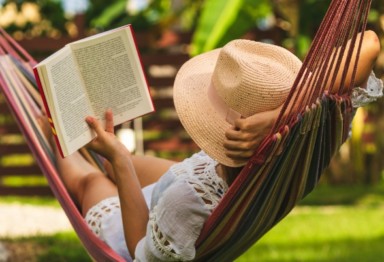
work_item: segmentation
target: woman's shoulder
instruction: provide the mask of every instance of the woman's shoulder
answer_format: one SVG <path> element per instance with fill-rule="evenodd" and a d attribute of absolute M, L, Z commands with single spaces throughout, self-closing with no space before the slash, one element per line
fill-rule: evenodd
<path fill-rule="evenodd" d="M 153 197 L 153 207 L 162 198 L 185 198 L 185 192 L 190 191 L 193 196 L 189 196 L 209 210 L 212 210 L 219 202 L 228 188 L 228 186 L 224 180 L 216 174 L 216 170 L 217 162 L 208 156 L 202 151 L 200 151 L 189 158 L 172 166 L 169 171 L 159 181 Z"/>

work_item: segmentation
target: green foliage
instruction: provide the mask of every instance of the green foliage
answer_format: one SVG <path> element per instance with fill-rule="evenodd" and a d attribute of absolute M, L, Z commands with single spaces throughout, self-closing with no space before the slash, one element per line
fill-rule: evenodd
<path fill-rule="evenodd" d="M 39 12 L 43 21 L 48 22 L 51 26 L 51 27 L 56 29 L 63 33 L 66 32 L 65 25 L 68 20 L 65 16 L 63 8 L 60 0 L 30 0 L 26 1 L 10 0 L 4 1 L 3 6 L 10 4 L 15 4 L 18 10 L 20 11 L 24 3 L 33 3 L 39 6 Z M 26 32 L 33 29 L 35 25 L 29 22 L 21 27 L 19 25 L 15 24 L 10 25 L 6 30 L 10 32 L 21 30 L 25 33 Z"/>
<path fill-rule="evenodd" d="M 183 30 L 193 31 L 196 28 L 198 21 L 199 14 L 201 13 L 202 7 L 205 1 L 206 0 L 197 0 L 193 1 L 186 1 L 182 2 L 185 4 L 179 9 L 175 11 L 177 11 L 174 15 L 178 16 L 177 23 L 179 23 L 179 27 Z"/>
<path fill-rule="evenodd" d="M 317 30 L 317 29 L 322 21 L 331 1 L 329 0 L 306 0 L 300 2 L 299 9 L 300 16 L 299 19 L 299 30 L 300 34 L 307 35 L 313 37 Z"/>
<path fill-rule="evenodd" d="M 221 0 L 206 0 L 203 6 L 196 30 L 193 37 L 191 54 L 194 55 L 222 46 L 229 41 L 240 37 L 250 29 L 256 25 L 257 20 L 264 17 L 272 12 L 270 2 L 266 0 L 257 1 L 245 0 L 235 0 L 231 1 Z"/>
<path fill-rule="evenodd" d="M 97 17 L 92 20 L 91 21 L 91 26 L 94 27 L 108 28 L 113 24 L 116 19 L 118 19 L 125 14 L 126 2 L 126 0 L 121 0 L 117 1 L 112 1 L 108 6 L 102 5 L 104 8 L 100 10 L 99 8 L 98 10 L 99 5 L 97 3 L 101 1 L 92 1 L 94 2 L 90 9 L 88 11 L 89 14 L 92 14 L 92 16 L 97 15 L 97 12 L 102 12 Z"/>
<path fill-rule="evenodd" d="M 310 44 L 318 29 L 330 5 L 331 0 L 306 0 L 300 1 L 299 8 L 299 22 L 298 35 L 294 36 L 296 41 L 296 52 L 299 57 L 304 57 L 304 56 L 310 48 Z M 383 2 L 379 1 L 373 1 L 372 5 L 368 19 L 368 22 L 373 24 L 379 22 L 380 18 L 380 13 L 378 9 L 381 6 L 383 6 Z"/>
<path fill-rule="evenodd" d="M 36 0 L 36 2 L 40 7 L 40 12 L 42 15 L 43 19 L 50 21 L 53 27 L 56 28 L 62 32 L 66 31 L 65 30 L 65 23 L 67 22 L 67 18 L 65 17 L 63 8 L 60 1 L 58 0 Z"/>
<path fill-rule="evenodd" d="M 109 29 L 128 24 L 132 24 L 136 31 L 143 31 L 152 29 L 172 15 L 171 2 L 169 1 L 162 0 L 154 1 L 150 1 L 147 7 L 142 10 L 134 11 L 128 11 L 127 6 L 129 0 L 112 0 L 106 8 L 105 1 L 91 0 L 91 7 L 87 12 L 87 16 L 90 21 L 91 27 L 101 28 L 103 30 Z"/>

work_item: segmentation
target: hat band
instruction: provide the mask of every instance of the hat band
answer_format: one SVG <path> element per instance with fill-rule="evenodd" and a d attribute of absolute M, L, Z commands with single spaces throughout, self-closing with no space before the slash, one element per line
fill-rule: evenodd
<path fill-rule="evenodd" d="M 229 107 L 225 102 L 217 93 L 217 91 L 214 85 L 213 81 L 212 80 L 208 88 L 208 98 L 215 109 L 221 116 L 222 118 L 226 120 L 229 124 L 234 125 L 235 120 L 240 118 L 242 117 L 241 113 L 238 112 Z"/>

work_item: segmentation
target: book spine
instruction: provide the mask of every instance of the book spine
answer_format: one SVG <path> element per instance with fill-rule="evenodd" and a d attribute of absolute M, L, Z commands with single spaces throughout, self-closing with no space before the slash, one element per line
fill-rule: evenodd
<path fill-rule="evenodd" d="M 135 53 L 137 54 L 139 62 L 142 70 L 141 71 L 144 77 L 145 82 L 149 93 L 151 97 L 151 100 L 153 112 L 155 112 L 156 111 L 150 90 L 148 80 L 144 70 L 143 61 L 141 55 L 141 54 L 138 48 L 137 41 L 134 31 L 131 24 L 128 24 L 127 26 L 129 29 L 133 40 L 133 44 L 136 52 Z"/>
<path fill-rule="evenodd" d="M 56 130 L 54 126 L 50 111 L 48 105 L 42 86 L 42 85 L 38 71 L 36 67 L 34 67 L 33 70 L 36 81 L 40 94 L 41 95 L 44 106 L 52 132 L 54 136 L 55 141 L 58 147 L 60 155 L 64 158 L 64 156 L 63 151 L 58 138 Z"/>

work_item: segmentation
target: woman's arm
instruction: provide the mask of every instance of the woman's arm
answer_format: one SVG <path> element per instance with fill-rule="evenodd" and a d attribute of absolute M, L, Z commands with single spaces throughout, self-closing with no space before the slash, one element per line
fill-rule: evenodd
<path fill-rule="evenodd" d="M 93 141 L 89 143 L 88 147 L 106 158 L 112 165 L 119 196 L 121 206 L 124 229 L 124 233 L 128 249 L 131 255 L 134 255 L 136 246 L 140 239 L 144 237 L 146 233 L 146 226 L 148 222 L 148 209 L 143 195 L 141 190 L 141 186 L 132 162 L 130 153 L 122 143 L 118 140 L 114 134 L 113 115 L 111 111 L 106 111 L 106 129 L 104 130 L 99 121 L 92 117 L 87 117 L 86 121 L 91 128 L 96 132 L 97 136 Z"/>
<path fill-rule="evenodd" d="M 133 164 L 135 170 L 141 186 L 143 188 L 158 181 L 162 175 L 166 173 L 173 164 L 177 163 L 177 162 L 152 156 L 140 155 L 131 155 L 131 160 Z M 115 177 L 111 163 L 109 161 L 105 160 L 103 164 L 109 178 L 115 183 Z"/>
<path fill-rule="evenodd" d="M 281 108 L 281 106 L 274 110 L 266 112 L 259 113 L 244 119 L 238 119 L 233 126 L 226 131 L 226 139 L 224 142 L 224 146 L 226 149 L 226 154 L 227 156 L 239 161 L 246 161 L 254 152 L 259 144 L 265 136 L 269 134 L 270 130 L 273 126 L 279 115 Z M 360 57 L 358 64 L 355 81 L 355 86 L 360 86 L 366 83 L 369 77 L 375 62 L 380 52 L 380 44 L 377 35 L 372 31 L 365 31 Z M 334 85 L 330 93 L 337 93 L 341 83 L 343 68 L 339 68 Z M 350 67 L 348 71 L 345 86 L 349 84 L 348 79 L 350 79 L 353 71 L 353 67 Z M 330 89 L 331 81 L 328 80 L 326 90 Z M 360 33 L 358 37 L 362 37 Z M 354 59 L 353 59 L 351 64 L 353 64 Z"/>
<path fill-rule="evenodd" d="M 354 86 L 357 87 L 364 85 L 367 81 L 373 68 L 375 62 L 380 53 L 380 42 L 377 35 L 374 31 L 369 30 L 364 32 L 364 36 L 361 48 L 359 60 L 358 60 Z M 339 67 L 341 68 L 337 68 L 337 73 L 336 79 L 334 84 L 332 87 L 332 78 L 330 77 L 326 85 L 326 90 L 330 90 L 331 93 L 337 93 L 341 86 L 342 77 L 344 69 L 344 67 Z M 348 69 L 347 74 L 344 85 L 345 87 L 349 87 L 352 76 L 353 70 L 353 66 L 356 62 L 356 57 L 358 44 L 360 41 L 362 35 L 360 32 L 357 37 L 356 43 L 351 60 L 350 65 L 351 65 Z M 345 64 L 346 56 L 344 54 L 341 65 Z M 347 44 L 347 51 L 350 45 L 350 40 Z M 334 72 L 336 69 L 334 66 L 332 69 Z M 344 92 L 348 92 L 350 90 L 344 90 Z M 333 75 L 331 72 L 331 77 Z"/>

